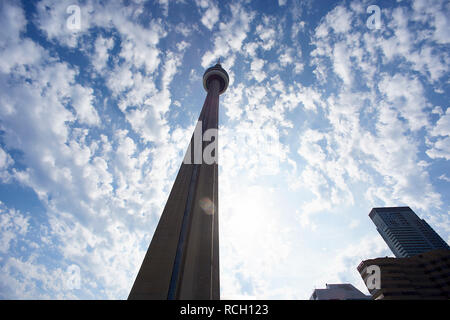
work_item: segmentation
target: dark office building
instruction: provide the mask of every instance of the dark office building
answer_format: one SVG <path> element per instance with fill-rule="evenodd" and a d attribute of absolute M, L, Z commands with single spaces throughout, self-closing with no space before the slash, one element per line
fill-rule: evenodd
<path fill-rule="evenodd" d="M 408 207 L 385 207 L 383 208 L 373 208 L 370 213 L 369 216 L 377 227 L 377 230 L 383 238 L 396 257 L 400 258 L 409 257 L 435 249 L 450 249 L 449 245 L 429 226 L 425 220 L 421 219 Z"/>

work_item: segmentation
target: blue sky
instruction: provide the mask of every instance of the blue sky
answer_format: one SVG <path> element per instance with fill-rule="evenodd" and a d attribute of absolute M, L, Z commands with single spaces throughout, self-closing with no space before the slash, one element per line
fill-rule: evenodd
<path fill-rule="evenodd" d="M 313 290 L 329 283 L 349 282 L 367 293 L 356 268 L 363 259 L 392 255 L 368 217 L 371 207 L 408 205 L 449 243 L 450 239 L 450 172 L 449 56 L 450 30 L 448 1 L 312 1 L 282 0 L 248 1 L 181 0 L 77 1 L 46 0 L 40 1 L 1 1 L 0 12 L 0 298 L 126 299 L 168 196 L 205 97 L 201 79 L 204 70 L 220 58 L 231 79 L 227 92 L 221 96 L 219 154 L 219 195 L 221 298 L 226 299 L 308 299 Z M 370 24 L 374 11 L 366 11 L 371 4 L 380 9 L 379 26 Z M 72 4 L 79 8 L 80 19 L 76 20 L 76 12 L 68 9 Z"/>

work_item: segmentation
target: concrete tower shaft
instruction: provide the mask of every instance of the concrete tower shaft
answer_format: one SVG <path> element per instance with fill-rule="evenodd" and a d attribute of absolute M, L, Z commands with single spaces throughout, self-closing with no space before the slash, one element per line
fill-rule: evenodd
<path fill-rule="evenodd" d="M 130 293 L 128 299 L 180 299 L 184 300 L 199 299 L 205 300 L 214 299 L 220 299 L 218 212 L 218 161 L 209 164 L 203 161 L 199 163 L 194 163 L 183 161 L 145 257 Z M 205 71 L 203 80 L 204 89 L 208 92 L 201 112 L 196 126 L 201 127 L 202 136 L 209 129 L 218 129 L 218 121 L 219 95 L 227 90 L 229 79 L 228 74 L 219 63 Z M 194 154 L 196 141 L 194 131 L 185 158 L 191 158 Z M 202 154 L 208 142 L 200 141 Z"/>

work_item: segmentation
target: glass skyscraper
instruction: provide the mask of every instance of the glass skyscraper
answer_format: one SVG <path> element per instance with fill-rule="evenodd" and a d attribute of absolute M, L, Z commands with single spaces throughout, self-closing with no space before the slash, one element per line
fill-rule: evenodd
<path fill-rule="evenodd" d="M 373 208 L 369 215 L 376 226 L 377 230 L 383 238 L 396 257 L 399 258 L 409 257 L 435 249 L 450 249 L 449 245 L 430 227 L 426 221 L 418 217 L 410 207 L 385 207 L 383 208 Z"/>

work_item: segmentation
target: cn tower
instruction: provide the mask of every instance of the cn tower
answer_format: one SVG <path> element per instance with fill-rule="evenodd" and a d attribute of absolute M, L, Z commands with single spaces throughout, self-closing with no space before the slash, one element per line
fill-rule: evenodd
<path fill-rule="evenodd" d="M 219 60 L 216 65 L 207 69 L 203 76 L 203 86 L 207 93 L 197 125 L 171 191 L 149 247 L 143 261 L 130 293 L 128 299 L 187 300 L 220 300 L 219 257 L 218 202 L 218 181 L 217 140 L 218 120 L 219 96 L 226 91 L 229 83 L 229 77 L 227 73 L 222 67 Z"/>

